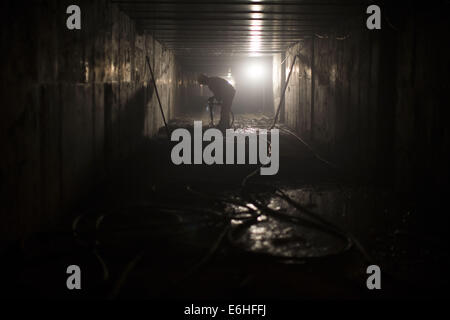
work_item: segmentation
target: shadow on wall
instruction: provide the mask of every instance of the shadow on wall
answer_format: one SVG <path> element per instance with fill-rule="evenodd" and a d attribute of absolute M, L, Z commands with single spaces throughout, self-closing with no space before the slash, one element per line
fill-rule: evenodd
<path fill-rule="evenodd" d="M 105 126 L 104 135 L 104 148 L 105 164 L 106 168 L 110 168 L 114 167 L 114 161 L 119 160 L 133 151 L 144 137 L 145 122 L 148 102 L 151 101 L 154 91 L 153 86 L 142 86 L 138 89 L 129 98 L 127 93 L 120 93 L 124 90 L 116 84 L 105 84 L 104 100 L 105 98 L 104 122 Z M 126 103 L 122 105 L 120 102 L 120 95 L 126 95 Z M 134 85 L 129 84 L 127 90 Z"/>
<path fill-rule="evenodd" d="M 9 125 L 3 137 L 2 151 L 4 155 L 0 175 L 2 219 L 2 240 L 26 233 L 41 225 L 45 225 L 52 216 L 51 212 L 65 211 L 80 196 L 86 196 L 91 188 L 102 180 L 105 175 L 115 167 L 117 163 L 136 149 L 147 133 L 144 125 L 147 119 L 153 117 L 153 106 L 149 107 L 154 98 L 153 86 L 141 85 L 136 89 L 134 84 L 121 85 L 108 83 L 95 85 L 43 85 L 23 90 L 19 87 L 11 86 L 8 91 L 12 99 L 8 99 L 8 107 L 21 110 L 14 122 Z"/>
<path fill-rule="evenodd" d="M 69 2 L 55 0 L 24 7 L 11 1 L 1 4 L 9 14 L 3 21 L 5 36 L 2 40 L 11 49 L 4 53 L 6 64 L 1 72 L 3 104 L 0 131 L 0 144 L 2 156 L 0 160 L 0 248 L 32 232 L 49 226 L 70 209 L 82 195 L 89 194 L 91 187 L 99 183 L 109 170 L 113 170 L 115 163 L 129 155 L 145 137 L 154 135 L 162 124 L 152 83 L 148 83 L 148 72 L 145 65 L 145 55 L 150 57 L 166 115 L 169 117 L 173 108 L 175 81 L 175 58 L 148 34 L 137 34 L 133 21 L 108 1 L 79 1 L 84 13 L 82 30 L 73 32 L 57 26 L 65 26 L 65 9 Z"/>

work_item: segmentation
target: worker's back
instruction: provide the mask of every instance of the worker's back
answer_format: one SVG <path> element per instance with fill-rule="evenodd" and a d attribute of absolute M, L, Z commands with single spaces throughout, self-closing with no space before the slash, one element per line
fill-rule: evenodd
<path fill-rule="evenodd" d="M 235 90 L 235 89 L 229 82 L 224 79 L 217 77 L 209 77 L 207 83 L 209 89 L 213 92 L 215 97 L 222 100 L 231 95 L 234 96 Z"/>

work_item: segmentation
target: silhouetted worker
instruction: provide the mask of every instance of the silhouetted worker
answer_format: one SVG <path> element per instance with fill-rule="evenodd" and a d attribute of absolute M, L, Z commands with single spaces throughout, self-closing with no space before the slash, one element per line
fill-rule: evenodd
<path fill-rule="evenodd" d="M 226 80 L 218 77 L 209 77 L 204 74 L 200 74 L 198 77 L 199 84 L 203 85 L 207 85 L 208 87 L 213 93 L 216 99 L 222 102 L 221 111 L 221 117 L 218 126 L 219 129 L 225 129 L 230 127 L 230 115 L 232 103 L 236 92 L 235 88 Z"/>

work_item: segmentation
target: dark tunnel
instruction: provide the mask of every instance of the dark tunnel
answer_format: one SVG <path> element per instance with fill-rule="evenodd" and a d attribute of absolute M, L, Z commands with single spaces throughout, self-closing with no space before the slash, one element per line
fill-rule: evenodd
<path fill-rule="evenodd" d="M 311 299 L 448 298 L 449 275 L 448 202 L 450 150 L 449 83 L 450 60 L 448 0 L 432 3 L 338 0 L 233 0 L 223 1 L 42 0 L 26 2 L 2 1 L 2 94 L 0 178 L 1 215 L 0 244 L 4 293 L 7 298 L 90 299 L 178 299 L 182 301 L 234 299 Z"/>

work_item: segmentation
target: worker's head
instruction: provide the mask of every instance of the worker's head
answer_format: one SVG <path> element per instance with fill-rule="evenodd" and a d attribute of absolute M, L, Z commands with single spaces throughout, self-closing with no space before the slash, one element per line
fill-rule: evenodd
<path fill-rule="evenodd" d="M 204 85 L 206 85 L 208 80 L 208 76 L 207 76 L 204 74 L 199 74 L 197 79 L 199 84 Z"/>

